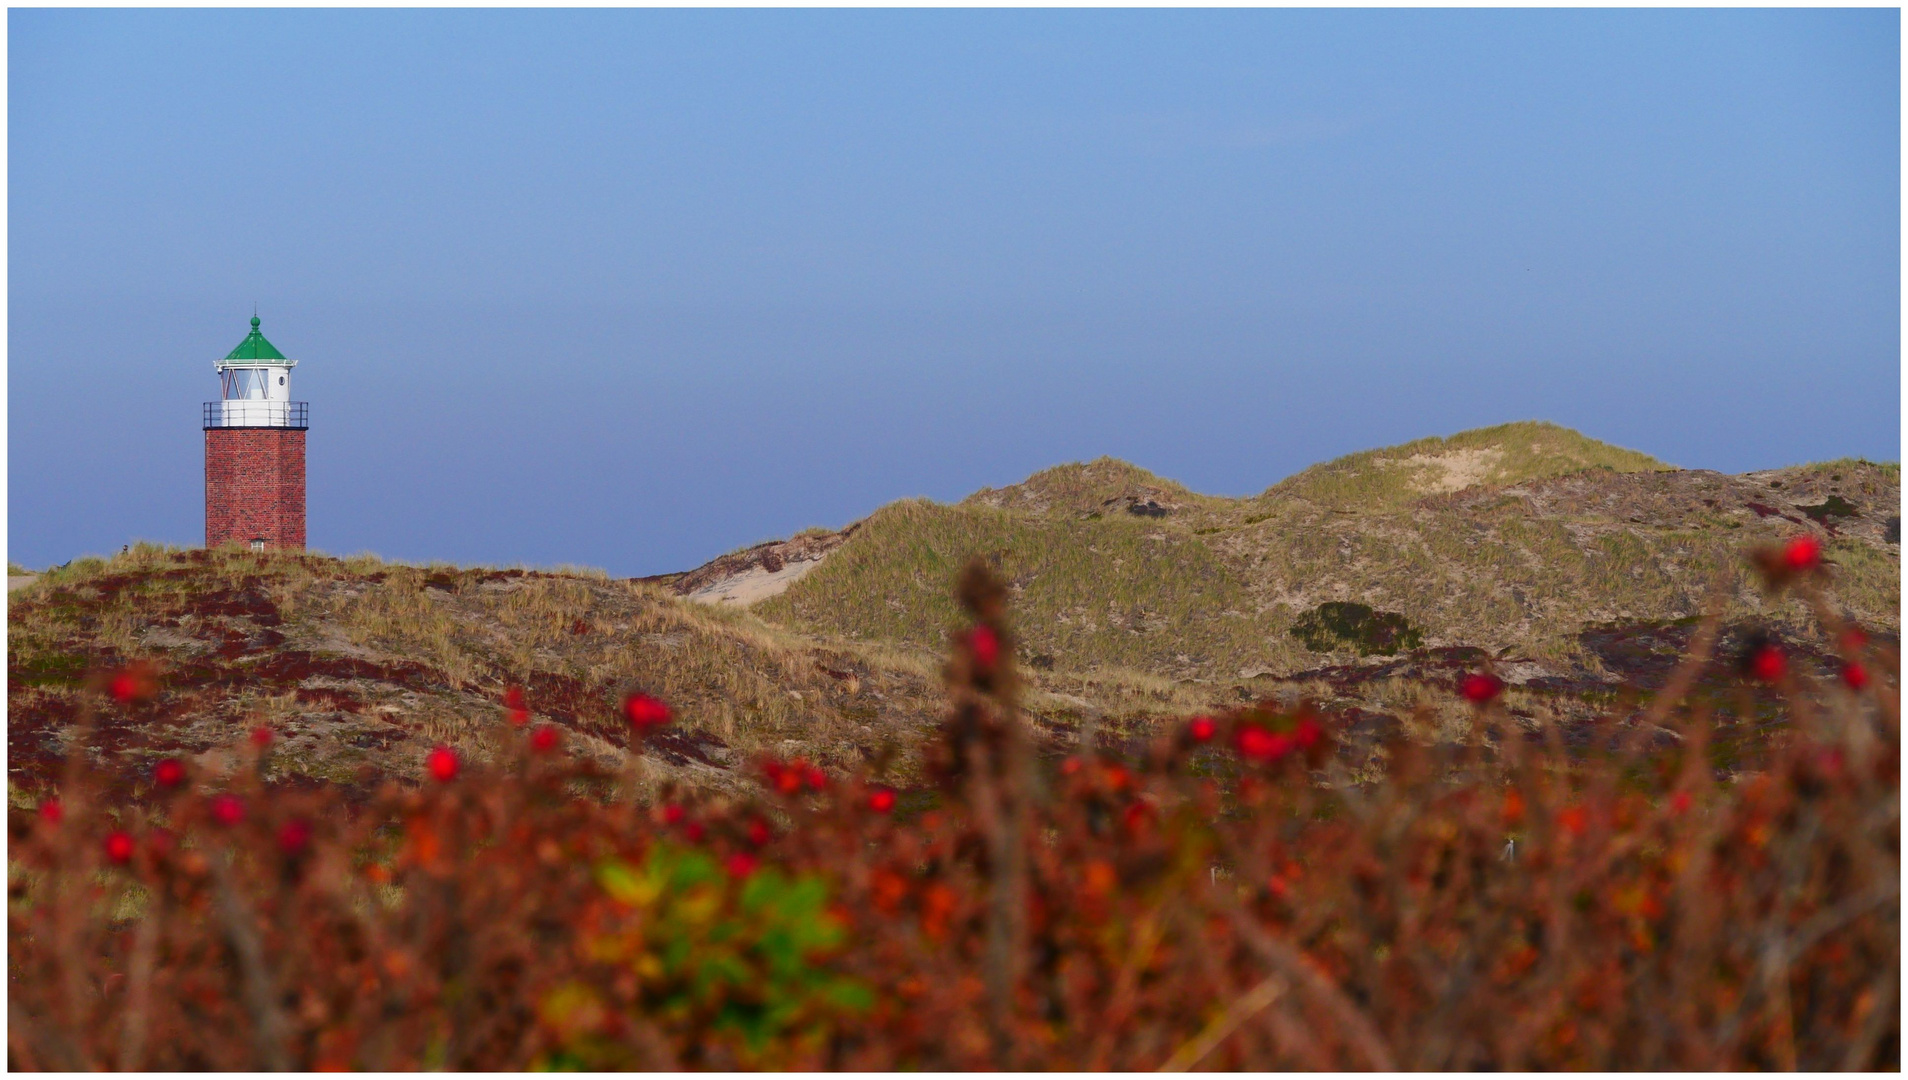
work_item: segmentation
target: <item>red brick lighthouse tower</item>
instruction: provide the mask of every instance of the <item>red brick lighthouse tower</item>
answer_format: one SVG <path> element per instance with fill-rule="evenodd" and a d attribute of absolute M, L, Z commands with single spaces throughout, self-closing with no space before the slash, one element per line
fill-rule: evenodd
<path fill-rule="evenodd" d="M 308 403 L 290 401 L 289 373 L 295 365 L 262 336 L 259 317 L 252 317 L 250 333 L 215 367 L 221 380 L 222 400 L 204 404 L 206 547 L 237 542 L 256 550 L 304 548 L 306 536 L 305 491 L 305 444 Z"/>

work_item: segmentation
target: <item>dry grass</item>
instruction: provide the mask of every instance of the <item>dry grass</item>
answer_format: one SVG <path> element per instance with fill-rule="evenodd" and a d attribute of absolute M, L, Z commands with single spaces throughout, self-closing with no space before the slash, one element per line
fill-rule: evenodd
<path fill-rule="evenodd" d="M 843 763 L 859 760 L 872 726 L 889 736 L 918 731 L 931 722 L 935 667 L 891 645 L 816 641 L 746 613 L 691 604 L 653 585 L 583 573 L 387 563 L 365 553 L 347 559 L 228 550 L 205 552 L 143 547 L 109 559 L 77 560 L 9 606 L 16 738 L 56 752 L 82 676 L 89 667 L 141 659 L 187 675 L 195 696 L 189 723 L 172 733 L 182 751 L 201 752 L 233 724 L 271 724 L 288 739 L 281 762 L 291 773 L 342 781 L 366 764 L 385 774 L 413 772 L 426 749 L 441 740 L 485 757 L 482 719 L 512 684 L 530 687 L 531 708 L 562 718 L 605 759 L 621 759 L 622 748 L 593 730 L 612 723 L 620 695 L 638 686 L 674 703 L 684 732 L 714 736 L 703 749 L 716 766 L 683 765 L 686 781 L 733 784 L 726 771 L 796 741 L 812 759 Z M 285 673 L 261 682 L 243 676 L 266 661 Z M 911 754 L 897 763 L 904 773 L 914 767 Z"/>

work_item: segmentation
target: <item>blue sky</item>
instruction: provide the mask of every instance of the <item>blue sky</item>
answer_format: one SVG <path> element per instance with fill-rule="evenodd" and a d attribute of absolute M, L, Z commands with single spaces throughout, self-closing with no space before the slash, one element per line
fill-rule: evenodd
<path fill-rule="evenodd" d="M 1737 471 L 1849 455 L 1900 458 L 1899 14 L 1895 11 L 624 12 L 11 10 L 9 30 L 9 557 L 36 566 L 142 539 L 197 545 L 203 528 L 199 402 L 217 396 L 211 364 L 242 337 L 256 301 L 269 339 L 298 361 L 294 396 L 311 402 L 308 527 L 314 548 L 422 561 L 584 563 L 631 575 L 685 569 L 733 547 L 818 524 L 840 526 L 899 496 L 953 499 L 1057 463 L 1113 454 L 1210 493 L 1247 494 L 1340 453 L 1515 419 L 1546 418 L 1685 466 Z"/>

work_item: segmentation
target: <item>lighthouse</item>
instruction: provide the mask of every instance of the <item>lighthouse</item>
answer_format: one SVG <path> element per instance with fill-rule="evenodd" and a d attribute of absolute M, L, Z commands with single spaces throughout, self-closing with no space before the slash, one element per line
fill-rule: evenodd
<path fill-rule="evenodd" d="M 215 362 L 221 388 L 221 400 L 203 404 L 205 447 L 205 546 L 240 543 L 255 551 L 279 549 L 302 550 L 305 545 L 305 449 L 308 403 L 290 400 L 289 376 L 296 362 L 286 358 L 262 335 L 260 319 L 254 314 L 249 334 L 224 358 Z"/>

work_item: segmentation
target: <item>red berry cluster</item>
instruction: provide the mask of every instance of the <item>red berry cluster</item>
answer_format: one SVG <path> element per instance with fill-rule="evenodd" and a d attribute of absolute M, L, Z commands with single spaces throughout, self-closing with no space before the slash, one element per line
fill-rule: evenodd
<path fill-rule="evenodd" d="M 1301 714 L 1289 730 L 1274 730 L 1257 720 L 1242 723 L 1234 731 L 1234 747 L 1242 758 L 1266 764 L 1275 764 L 1295 752 L 1309 752 L 1319 745 L 1324 735 L 1323 727 L 1309 714 Z"/>
<path fill-rule="evenodd" d="M 622 706 L 623 715 L 638 734 L 646 733 L 651 729 L 667 725 L 671 720 L 672 714 L 668 705 L 659 699 L 640 692 L 633 692 L 625 697 Z"/>
<path fill-rule="evenodd" d="M 827 788 L 827 776 L 824 771 L 800 758 L 787 761 L 767 760 L 761 767 L 769 788 L 785 796 L 792 796 L 800 793 L 804 788 L 818 793 Z"/>

